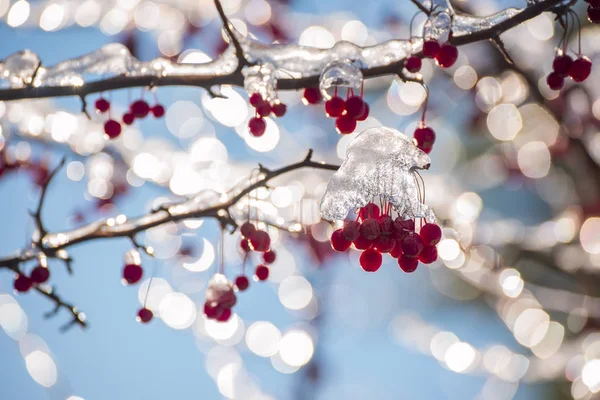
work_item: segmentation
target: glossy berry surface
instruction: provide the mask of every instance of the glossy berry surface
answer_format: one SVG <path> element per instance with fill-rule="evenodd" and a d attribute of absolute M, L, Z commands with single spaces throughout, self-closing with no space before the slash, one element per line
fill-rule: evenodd
<path fill-rule="evenodd" d="M 391 257 L 396 258 L 397 258 L 403 254 L 402 251 L 402 244 L 401 240 L 395 239 L 395 245 L 393 249 L 389 253 Z"/>
<path fill-rule="evenodd" d="M 240 248 L 245 252 L 249 252 L 253 249 L 250 248 L 249 240 L 247 239 L 242 239 L 240 242 Z"/>
<path fill-rule="evenodd" d="M 363 114 L 357 117 L 356 120 L 358 121 L 362 121 L 366 120 L 369 115 L 370 111 L 370 107 L 369 107 L 368 103 L 365 102 L 365 106 L 364 109 Z"/>
<path fill-rule="evenodd" d="M 239 291 L 245 291 L 249 286 L 249 280 L 246 276 L 242 275 L 239 276 L 235 278 L 235 285 Z"/>
<path fill-rule="evenodd" d="M 271 106 L 269 103 L 265 102 L 263 102 L 256 107 L 256 113 L 261 117 L 267 117 L 271 112 L 272 111 Z"/>
<path fill-rule="evenodd" d="M 353 243 L 356 249 L 361 250 L 365 250 L 370 248 L 375 244 L 373 240 L 371 240 L 365 239 L 362 235 L 353 242 Z"/>
<path fill-rule="evenodd" d="M 454 46 L 450 44 L 446 43 L 447 44 L 442 45 L 436 55 L 435 58 L 438 65 L 443 68 L 448 68 L 454 65 L 458 58 L 458 49 Z"/>
<path fill-rule="evenodd" d="M 345 101 L 345 105 L 346 115 L 354 119 L 355 119 L 363 114 L 365 106 L 365 103 L 361 97 L 357 96 L 352 96 Z"/>
<path fill-rule="evenodd" d="M 240 228 L 240 232 L 243 237 L 245 238 L 249 238 L 256 230 L 255 226 L 249 222 L 245 222 Z"/>
<path fill-rule="evenodd" d="M 405 272 L 407 273 L 411 273 L 415 271 L 417 269 L 418 265 L 418 259 L 413 257 L 409 257 L 403 254 L 399 256 L 398 260 L 398 264 L 401 269 Z"/>
<path fill-rule="evenodd" d="M 414 134 L 414 138 L 417 143 L 417 147 L 422 150 L 426 153 L 430 153 L 436 138 L 435 132 L 429 127 L 420 127 L 415 130 Z"/>
<path fill-rule="evenodd" d="M 49 280 L 50 273 L 49 269 L 45 267 L 39 266 L 37 266 L 31 271 L 30 278 L 32 282 L 36 284 L 44 283 Z"/>
<path fill-rule="evenodd" d="M 379 206 L 374 203 L 371 202 L 366 205 L 360 209 L 359 213 L 359 217 L 364 220 L 364 219 L 369 218 L 379 218 L 380 216 L 380 210 Z"/>
<path fill-rule="evenodd" d="M 421 252 L 418 257 L 419 261 L 420 261 L 425 264 L 430 264 L 436 261 L 438 257 L 437 248 L 434 246 L 425 246 Z"/>
<path fill-rule="evenodd" d="M 546 81 L 551 90 L 561 90 L 564 84 L 564 79 L 561 75 L 556 72 L 552 72 L 547 76 Z"/>
<path fill-rule="evenodd" d="M 420 236 L 414 232 L 410 232 L 402 241 L 402 251 L 405 256 L 410 257 L 417 257 L 420 253 L 424 247 L 423 242 Z"/>
<path fill-rule="evenodd" d="M 345 221 L 344 226 L 342 229 L 342 234 L 344 238 L 348 241 L 352 242 L 356 240 L 360 235 L 360 230 L 361 224 L 357 221 Z"/>
<path fill-rule="evenodd" d="M 303 101 L 307 104 L 317 104 L 321 102 L 322 100 L 322 96 L 320 90 L 317 88 L 306 88 L 304 91 L 303 97 Z"/>
<path fill-rule="evenodd" d="M 563 77 L 567 76 L 570 67 L 573 61 L 571 57 L 565 54 L 556 56 L 553 62 L 552 67 L 554 72 Z"/>
<path fill-rule="evenodd" d="M 253 93 L 250 97 L 249 101 L 252 106 L 256 108 L 257 107 L 265 101 L 259 93 Z"/>
<path fill-rule="evenodd" d="M 134 122 L 135 118 L 133 114 L 131 113 L 125 113 L 122 118 L 123 123 L 126 125 L 130 125 Z"/>
<path fill-rule="evenodd" d="M 342 115 L 336 119 L 336 128 L 340 134 L 347 134 L 351 133 L 355 130 L 356 126 L 356 120 L 353 118 L 347 115 Z"/>
<path fill-rule="evenodd" d="M 145 118 L 148 114 L 150 111 L 150 107 L 147 102 L 141 99 L 140 100 L 136 100 L 133 104 L 132 102 L 130 109 L 136 118 Z"/>
<path fill-rule="evenodd" d="M 345 102 L 340 96 L 335 96 L 325 102 L 325 111 L 327 116 L 331 118 L 336 118 L 340 116 L 344 113 L 345 109 Z"/>
<path fill-rule="evenodd" d="M 215 302 L 211 302 L 207 301 L 204 305 L 204 312 L 205 316 L 209 319 L 215 319 L 219 316 L 220 316 L 224 309 L 220 307 L 219 304 Z"/>
<path fill-rule="evenodd" d="M 151 111 L 154 117 L 156 118 L 160 118 L 164 116 L 165 112 L 164 106 L 163 106 L 159 104 L 155 104 L 151 109 Z"/>
<path fill-rule="evenodd" d="M 101 97 L 96 100 L 95 105 L 96 110 L 102 113 L 103 113 L 109 110 L 110 106 L 110 105 L 109 101 L 104 98 Z"/>
<path fill-rule="evenodd" d="M 105 122 L 104 127 L 104 131 L 109 138 L 112 139 L 116 138 L 121 134 L 122 128 L 119 122 L 118 122 L 114 120 L 110 119 Z"/>
<path fill-rule="evenodd" d="M 409 56 L 405 61 L 405 67 L 409 72 L 414 73 L 420 71 L 422 64 L 422 62 L 420 58 L 415 56 Z"/>
<path fill-rule="evenodd" d="M 274 116 L 275 115 L 277 117 L 281 117 L 285 115 L 287 111 L 287 107 L 286 104 L 282 103 L 276 103 L 272 105 L 271 110 Z"/>
<path fill-rule="evenodd" d="M 377 251 L 372 249 L 368 249 L 363 252 L 359 258 L 359 262 L 362 269 L 367 272 L 375 272 L 381 267 L 382 261 L 382 255 Z"/>
<path fill-rule="evenodd" d="M 382 253 L 387 253 L 391 252 L 394 248 L 396 243 L 394 238 L 390 236 L 387 236 L 381 235 L 375 242 L 374 248 L 379 252 Z"/>
<path fill-rule="evenodd" d="M 332 233 L 331 239 L 330 239 L 332 247 L 335 251 L 342 252 L 346 252 L 344 251 L 348 250 L 352 243 L 351 241 L 345 239 L 342 232 L 342 229 L 338 229 Z"/>
<path fill-rule="evenodd" d="M 422 51 L 425 58 L 435 58 L 437 54 L 440 49 L 440 46 L 438 42 L 434 40 L 428 40 L 424 42 Z"/>
<path fill-rule="evenodd" d="M 264 119 L 260 117 L 254 117 L 249 120 L 248 128 L 251 135 L 255 137 L 259 137 L 263 135 L 266 129 L 266 123 Z"/>
<path fill-rule="evenodd" d="M 276 259 L 276 253 L 271 250 L 269 250 L 263 254 L 263 261 L 267 264 L 272 264 Z"/>
<path fill-rule="evenodd" d="M 255 274 L 258 280 L 260 281 L 264 281 L 268 279 L 269 275 L 269 269 L 267 266 L 263 265 L 258 265 L 255 270 Z"/>
<path fill-rule="evenodd" d="M 378 238 L 381 234 L 381 228 L 378 220 L 374 218 L 368 218 L 363 221 L 361 228 L 361 236 L 368 240 L 374 240 Z"/>
<path fill-rule="evenodd" d="M 259 252 L 264 252 L 268 250 L 270 246 L 271 240 L 270 242 L 270 237 L 267 232 L 261 230 L 257 230 L 251 234 L 249 238 L 250 242 L 251 248 Z"/>
<path fill-rule="evenodd" d="M 140 265 L 132 264 L 128 264 L 124 267 L 123 272 L 123 278 L 128 284 L 132 284 L 137 283 L 141 279 L 143 274 L 143 270 L 141 266 Z"/>
<path fill-rule="evenodd" d="M 591 72 L 592 63 L 590 59 L 584 56 L 574 60 L 569 69 L 569 76 L 576 82 L 581 82 L 585 80 L 589 76 Z"/>
<path fill-rule="evenodd" d="M 216 317 L 216 320 L 219 322 L 228 322 L 232 315 L 232 313 L 231 309 L 227 308 L 225 309 L 223 309 L 221 313 Z"/>
<path fill-rule="evenodd" d="M 33 283 L 31 279 L 28 277 L 24 275 L 18 275 L 16 279 L 14 281 L 13 286 L 16 291 L 19 292 L 23 293 L 28 291 L 31 287 Z"/>
<path fill-rule="evenodd" d="M 147 308 L 143 308 L 139 310 L 137 315 L 138 321 L 143 323 L 147 323 L 151 321 L 153 317 L 153 312 Z"/>
<path fill-rule="evenodd" d="M 437 224 L 427 223 L 421 229 L 419 233 L 423 241 L 424 245 L 429 246 L 436 245 L 440 241 L 442 234 L 441 228 Z"/>

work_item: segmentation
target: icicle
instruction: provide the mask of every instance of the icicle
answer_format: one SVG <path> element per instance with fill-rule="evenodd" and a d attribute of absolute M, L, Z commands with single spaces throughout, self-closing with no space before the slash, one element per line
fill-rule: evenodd
<path fill-rule="evenodd" d="M 359 92 L 363 82 L 363 75 L 357 63 L 347 59 L 339 61 L 335 61 L 327 65 L 323 70 L 320 76 L 319 83 L 319 87 L 323 97 L 329 100 L 332 96 L 327 91 L 333 87 L 352 89 Z"/>

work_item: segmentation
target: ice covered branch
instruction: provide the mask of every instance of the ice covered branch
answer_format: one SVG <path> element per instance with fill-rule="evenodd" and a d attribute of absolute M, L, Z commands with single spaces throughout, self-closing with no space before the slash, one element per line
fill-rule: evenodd
<path fill-rule="evenodd" d="M 178 64 L 162 58 L 143 63 L 134 58 L 125 47 L 117 44 L 109 45 L 82 57 L 64 61 L 52 67 L 43 67 L 35 54 L 26 51 L 9 56 L 0 67 L 11 88 L 0 90 L 0 100 L 10 100 L 70 96 L 77 96 L 84 100 L 88 94 L 135 87 L 180 86 L 200 87 L 209 90 L 214 86 L 225 85 L 243 86 L 242 65 L 269 63 L 282 74 L 277 79 L 277 90 L 296 90 L 317 85 L 320 73 L 329 62 L 344 59 L 352 59 L 360 64 L 365 79 L 401 73 L 406 56 L 420 50 L 421 43 L 420 39 L 406 40 L 391 40 L 372 46 L 361 47 L 345 41 L 338 42 L 331 49 L 320 49 L 298 45 L 262 44 L 236 32 L 220 8 L 220 15 L 232 43 L 223 55 L 207 64 Z M 451 42 L 456 45 L 464 45 L 484 40 L 497 40 L 500 34 L 546 11 L 552 11 L 565 0 L 544 0 L 522 9 L 508 8 L 488 17 L 480 17 L 454 12 L 448 0 L 436 0 L 433 9 L 443 9 L 452 14 L 452 33 Z M 84 75 L 109 76 L 96 80 L 84 81 Z M 419 4 L 422 10 L 429 9 L 424 2 L 412 2 Z"/>

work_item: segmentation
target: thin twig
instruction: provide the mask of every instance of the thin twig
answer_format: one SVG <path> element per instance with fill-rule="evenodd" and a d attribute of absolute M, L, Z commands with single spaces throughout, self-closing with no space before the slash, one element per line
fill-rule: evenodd
<path fill-rule="evenodd" d="M 66 161 L 66 157 L 63 157 L 59 164 L 55 168 L 49 175 L 46 181 L 42 185 L 41 192 L 37 208 L 35 212 L 31 212 L 32 217 L 33 217 L 36 224 L 38 230 L 39 236 L 37 244 L 39 248 L 42 248 L 42 241 L 47 232 L 44 226 L 42 218 L 42 208 L 44 203 L 48 188 L 53 179 L 57 173 L 62 167 Z"/>
<path fill-rule="evenodd" d="M 237 69 L 240 70 L 245 66 L 250 65 L 245 55 L 245 53 L 240 43 L 234 33 L 232 27 L 231 23 L 227 17 L 221 4 L 220 0 L 214 0 L 215 5 L 224 27 L 229 38 L 231 42 L 234 46 L 236 51 L 236 55 L 238 59 L 238 65 Z"/>

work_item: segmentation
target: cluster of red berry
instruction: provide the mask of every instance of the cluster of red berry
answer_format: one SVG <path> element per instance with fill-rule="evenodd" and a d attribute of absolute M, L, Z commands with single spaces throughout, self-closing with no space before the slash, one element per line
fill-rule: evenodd
<path fill-rule="evenodd" d="M 222 287 L 216 291 L 217 298 L 210 300 L 207 299 L 204 305 L 204 313 L 207 319 L 213 319 L 219 322 L 226 322 L 231 318 L 232 312 L 232 308 L 237 302 L 237 298 L 233 289 L 228 282 L 226 287 Z M 211 289 L 209 286 L 209 292 Z"/>
<path fill-rule="evenodd" d="M 599 24 L 600 22 L 600 0 L 585 0 L 589 5 L 587 11 L 588 20 L 592 23 Z"/>
<path fill-rule="evenodd" d="M 427 58 L 435 59 L 437 66 L 444 68 L 449 68 L 454 65 L 458 58 L 458 51 L 457 47 L 448 42 L 440 45 L 436 40 L 426 40 L 423 44 L 422 52 L 424 57 Z M 407 66 L 408 62 L 412 57 L 408 57 L 405 65 L 407 69 L 412 72 L 408 67 L 416 66 L 416 63 L 412 65 Z M 420 70 L 420 62 L 419 65 L 418 63 Z"/>
<path fill-rule="evenodd" d="M 14 289 L 18 292 L 22 293 L 26 292 L 34 286 L 40 284 L 47 282 L 50 276 L 50 272 L 48 268 L 41 265 L 37 265 L 31 272 L 29 276 L 22 273 L 17 274 L 13 284 Z"/>
<path fill-rule="evenodd" d="M 258 229 L 250 222 L 245 222 L 240 228 L 240 232 L 242 236 L 240 244 L 241 249 L 246 253 L 254 251 L 263 253 L 262 258 L 263 263 L 259 264 L 255 269 L 255 276 L 258 281 L 264 281 L 268 279 L 269 273 L 269 267 L 265 264 L 270 264 L 274 262 L 277 255 L 270 249 L 271 241 L 269 234 L 265 231 Z M 242 274 L 235 279 L 235 284 L 238 290 L 243 291 L 247 289 L 249 285 L 249 281 L 247 277 Z"/>
<path fill-rule="evenodd" d="M 570 56 L 561 52 L 561 53 L 556 56 L 553 62 L 553 71 L 548 75 L 546 80 L 549 87 L 553 90 L 560 90 L 564 85 L 564 78 L 569 77 L 576 82 L 582 82 L 591 74 L 592 61 L 587 57 L 580 54 L 578 56 L 574 61 Z"/>
<path fill-rule="evenodd" d="M 284 116 L 287 110 L 287 106 L 283 103 L 277 100 L 270 103 L 270 102 L 266 100 L 258 93 L 253 93 L 250 97 L 250 103 L 255 109 L 255 116 L 249 120 L 248 127 L 250 134 L 255 137 L 259 137 L 263 135 L 266 129 L 266 123 L 264 118 L 271 114 L 276 117 L 280 117 Z"/>
<path fill-rule="evenodd" d="M 331 242 L 333 249 L 339 252 L 346 252 L 353 244 L 355 249 L 363 251 L 359 260 L 363 270 L 369 272 L 376 272 L 382 266 L 382 254 L 387 253 L 398 260 L 399 267 L 405 272 L 409 273 L 415 271 L 419 261 L 425 264 L 433 263 L 438 258 L 436 245 L 440 241 L 442 233 L 439 226 L 428 222 L 422 226 L 419 233 L 415 232 L 415 220 L 404 220 L 399 216 L 393 219 L 391 215 L 391 207 L 387 206 L 384 213 L 380 213 L 380 209 L 375 203 L 370 203 L 360 209 L 357 221 L 345 221 L 344 227 L 334 231 L 331 237 Z"/>
<path fill-rule="evenodd" d="M 165 112 L 164 106 L 158 103 L 151 107 L 145 100 L 139 99 L 130 104 L 129 111 L 123 115 L 122 122 L 127 125 L 131 125 L 136 119 L 142 119 L 152 113 L 155 118 L 160 118 L 164 116 Z M 120 122 L 114 119 L 110 118 L 104 123 L 104 133 L 111 139 L 117 138 L 122 133 L 122 126 Z M 95 105 L 96 110 L 100 113 L 104 113 L 109 112 L 111 104 L 107 99 L 101 97 L 96 100 Z"/>
<path fill-rule="evenodd" d="M 18 160 L 9 160 L 5 151 L 6 147 L 6 143 L 4 147 L 0 152 L 0 177 L 7 173 L 14 172 L 24 168 L 30 173 L 34 183 L 38 186 L 41 187 L 47 182 L 50 172 L 47 161 L 43 159 L 41 160 L 22 159 Z"/>
<path fill-rule="evenodd" d="M 130 257 L 126 256 L 126 263 L 123 268 L 122 274 L 123 278 L 123 283 L 130 285 L 138 283 L 141 279 L 143 275 L 143 269 L 140 263 L 138 258 L 134 257 Z M 138 322 L 147 323 L 152 320 L 153 316 L 153 312 L 149 309 L 144 306 L 138 311 L 137 318 Z"/>
<path fill-rule="evenodd" d="M 357 121 L 364 121 L 369 115 L 370 109 L 368 103 L 363 99 L 362 92 L 359 96 L 355 95 L 351 88 L 347 91 L 345 100 L 338 95 L 338 88 L 336 87 L 333 97 L 325 102 L 325 112 L 327 117 L 336 119 L 335 125 L 337 131 L 341 134 L 350 134 L 356 129 Z M 319 88 L 305 88 L 303 96 L 303 102 L 308 105 L 309 104 L 315 105 L 321 103 L 323 99 Z"/>

